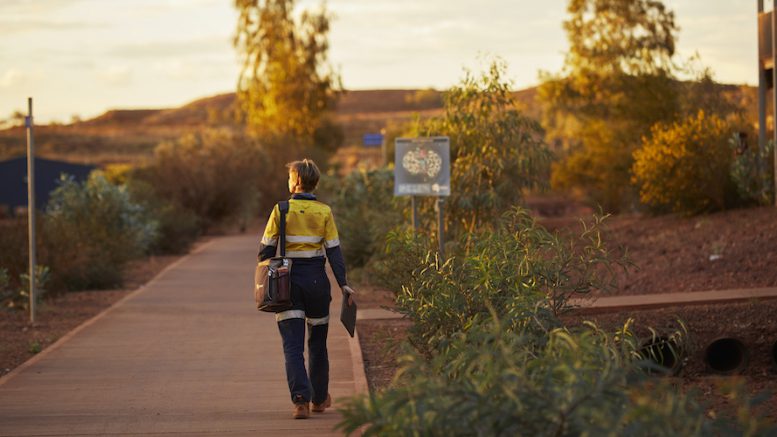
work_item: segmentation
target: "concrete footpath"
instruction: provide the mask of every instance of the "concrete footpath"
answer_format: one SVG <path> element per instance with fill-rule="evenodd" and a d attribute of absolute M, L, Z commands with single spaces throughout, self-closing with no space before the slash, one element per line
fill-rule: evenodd
<path fill-rule="evenodd" d="M 570 303 L 578 307 L 581 312 L 602 312 L 628 310 L 643 310 L 659 308 L 726 303 L 732 303 L 762 299 L 772 299 L 777 298 L 777 288 L 732 289 L 688 292 L 662 293 L 639 295 L 603 296 L 576 299 L 572 299 Z"/>
<path fill-rule="evenodd" d="M 334 399 L 334 408 L 305 420 L 294 420 L 285 375 L 282 347 L 273 314 L 259 313 L 254 307 L 252 292 L 256 245 L 256 236 L 219 237 L 171 266 L 144 287 L 66 336 L 54 345 L 0 380 L 0 435 L 155 435 L 170 434 L 193 435 L 316 435 L 341 435 L 331 429 L 342 418 L 335 410 L 344 399 L 366 389 L 363 368 L 353 372 L 354 363 L 361 363 L 361 355 L 352 358 L 352 347 L 358 349 L 339 321 L 340 289 L 333 286 L 332 319 L 328 340 L 331 372 L 330 392 Z"/>
<path fill-rule="evenodd" d="M 777 287 L 769 287 L 765 288 L 738 289 L 686 292 L 644 294 L 613 296 L 592 296 L 581 298 L 570 299 L 569 303 L 575 307 L 575 311 L 581 313 L 598 313 L 629 310 L 645 310 L 661 308 L 669 308 L 682 306 L 732 303 L 765 299 L 777 299 Z M 356 317 L 360 320 L 396 319 L 403 317 L 399 313 L 383 308 L 361 309 Z"/>

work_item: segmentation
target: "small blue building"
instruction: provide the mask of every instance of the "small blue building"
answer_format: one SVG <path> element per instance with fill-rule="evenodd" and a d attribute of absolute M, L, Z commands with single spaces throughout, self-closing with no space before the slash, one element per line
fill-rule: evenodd
<path fill-rule="evenodd" d="M 96 166 L 70 163 L 62 161 L 39 158 L 35 158 L 35 201 L 38 209 L 44 209 L 48 202 L 50 194 L 58 186 L 58 182 L 62 173 L 73 176 L 78 181 L 85 181 Z M 19 207 L 27 207 L 27 157 L 19 157 L 0 162 L 0 208 L 7 208 L 12 212 Z"/>

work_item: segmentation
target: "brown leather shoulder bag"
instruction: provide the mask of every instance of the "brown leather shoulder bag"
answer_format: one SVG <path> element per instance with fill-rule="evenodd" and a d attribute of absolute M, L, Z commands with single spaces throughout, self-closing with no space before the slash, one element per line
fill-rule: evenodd
<path fill-rule="evenodd" d="M 285 257 L 286 233 L 286 216 L 289 210 L 289 201 L 282 201 L 278 203 L 280 215 L 280 235 L 279 240 L 281 257 L 274 257 L 258 262 L 255 272 L 254 285 L 254 295 L 258 310 L 266 312 L 278 313 L 292 308 L 291 295 L 291 277 L 292 259 Z"/>

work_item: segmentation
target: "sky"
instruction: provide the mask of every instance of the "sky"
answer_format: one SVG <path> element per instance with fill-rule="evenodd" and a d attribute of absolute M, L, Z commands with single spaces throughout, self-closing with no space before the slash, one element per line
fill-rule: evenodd
<path fill-rule="evenodd" d="M 232 0 L 0 0 L 0 118 L 8 117 L 14 110 L 26 110 L 27 97 L 34 97 L 35 120 L 69 122 L 74 115 L 88 119 L 109 109 L 176 107 L 202 97 L 234 91 L 239 71 L 239 59 L 232 45 L 237 16 Z M 561 25 L 566 16 L 567 0 L 329 0 L 326 7 L 334 16 L 330 32 L 330 60 L 341 75 L 345 89 L 447 88 L 461 80 L 465 69 L 477 71 L 496 55 L 508 63 L 508 75 L 517 90 L 538 84 L 538 71 L 559 72 L 568 45 Z M 678 53 L 680 60 L 698 53 L 703 64 L 712 68 L 718 82 L 755 84 L 757 80 L 756 0 L 667 0 L 663 1 L 675 14 L 679 26 Z M 319 8 L 320 0 L 297 0 L 298 8 Z"/>

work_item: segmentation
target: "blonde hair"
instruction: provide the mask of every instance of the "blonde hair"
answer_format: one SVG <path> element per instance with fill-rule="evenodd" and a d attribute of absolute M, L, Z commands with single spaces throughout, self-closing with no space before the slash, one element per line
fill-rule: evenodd
<path fill-rule="evenodd" d="M 312 192 L 316 187 L 320 178 L 320 172 L 313 160 L 312 160 L 306 158 L 300 161 L 294 161 L 287 164 L 286 165 L 290 172 L 294 172 L 299 178 L 302 189 L 306 192 Z"/>

